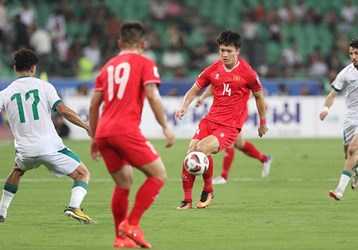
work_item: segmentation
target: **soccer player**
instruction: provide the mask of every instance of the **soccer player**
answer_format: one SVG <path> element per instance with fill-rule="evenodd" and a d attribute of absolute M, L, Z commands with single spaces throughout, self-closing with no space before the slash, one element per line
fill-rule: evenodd
<path fill-rule="evenodd" d="M 358 186 L 357 158 L 358 148 L 358 87 L 357 89 L 358 81 L 358 38 L 353 38 L 349 44 L 349 51 L 350 59 L 352 63 L 348 65 L 342 70 L 338 74 L 332 84 L 332 89 L 326 98 L 323 108 L 319 116 L 320 120 L 323 120 L 327 117 L 329 109 L 333 104 L 337 93 L 341 93 L 344 95 L 346 107 L 346 113 L 344 122 L 343 141 L 343 146 L 345 154 L 345 161 L 342 173 L 337 188 L 329 191 L 329 195 L 336 200 L 342 199 L 345 190 L 352 176 L 352 173 L 354 173 L 351 184 L 351 187 L 354 191 Z"/>
<path fill-rule="evenodd" d="M 209 170 L 203 174 L 204 186 L 202 191 L 200 200 L 197 204 L 196 208 L 205 208 L 209 206 L 214 196 L 212 184 L 213 168 L 213 160 L 211 155 L 229 147 L 234 143 L 246 119 L 246 107 L 251 91 L 255 98 L 257 108 L 260 119 L 260 125 L 258 129 L 258 134 L 261 138 L 268 130 L 266 123 L 266 112 L 265 101 L 262 86 L 256 72 L 239 56 L 241 43 L 241 38 L 239 34 L 230 30 L 221 32 L 217 39 L 219 50 L 220 58 L 201 73 L 194 84 L 185 95 L 181 105 L 175 114 L 176 119 L 181 119 L 187 111 L 188 107 L 203 88 L 212 85 L 213 93 L 213 103 L 208 114 L 199 122 L 198 127 L 189 145 L 188 153 L 194 151 L 199 151 L 204 153 L 208 156 L 209 162 Z M 195 176 L 188 173 L 182 166 L 182 185 L 184 193 L 184 198 L 177 209 L 188 209 L 192 207 L 192 190 L 195 180 Z"/>
<path fill-rule="evenodd" d="M 90 178 L 90 174 L 86 167 L 76 154 L 66 147 L 63 143 L 62 139 L 58 136 L 51 118 L 51 109 L 56 110 L 72 123 L 85 129 L 90 136 L 89 125 L 84 122 L 77 114 L 62 102 L 55 89 L 51 84 L 35 77 L 38 60 L 38 56 L 32 51 L 28 49 L 21 49 L 15 53 L 13 68 L 19 78 L 14 81 L 5 89 L 1 93 L 0 101 L 7 115 L 12 132 L 15 140 L 14 142 L 16 151 L 15 158 L 15 165 L 6 180 L 0 204 L 0 222 L 4 222 L 7 215 L 8 208 L 18 189 L 21 178 L 26 171 L 38 168 L 40 165 L 44 165 L 56 177 L 68 176 L 74 180 L 69 205 L 66 207 L 64 212 L 66 216 L 71 217 L 85 223 L 94 223 L 92 219 L 81 211 L 80 206 L 87 192 L 88 185 Z"/>
<path fill-rule="evenodd" d="M 271 163 L 273 159 L 271 155 L 266 155 L 259 151 L 251 142 L 245 141 L 242 134 L 242 129 L 236 139 L 233 145 L 225 149 L 223 161 L 221 174 L 212 180 L 212 184 L 226 184 L 228 180 L 228 175 L 234 158 L 235 152 L 235 148 L 241 151 L 245 154 L 260 161 L 262 165 L 262 170 L 261 175 L 263 179 L 268 176 L 270 172 Z M 199 97 L 196 102 L 196 108 L 202 105 L 205 98 L 212 95 L 212 89 L 209 85 L 204 92 Z M 246 117 L 248 117 L 248 111 L 246 108 Z"/>
<path fill-rule="evenodd" d="M 105 64 L 98 75 L 95 82 L 94 93 L 92 97 L 89 112 L 91 132 L 96 136 L 91 145 L 91 155 L 93 159 L 97 159 L 99 155 L 102 155 L 108 171 L 115 183 L 112 199 L 112 211 L 114 219 L 115 235 L 114 248 L 133 248 L 138 247 L 151 248 L 150 244 L 144 239 L 144 235 L 139 225 L 143 214 L 153 203 L 167 178 L 165 167 L 158 153 L 151 143 L 143 136 L 139 128 L 144 101 L 146 97 L 167 141 L 166 147 L 172 146 L 175 141 L 175 137 L 167 123 L 158 89 L 160 78 L 156 64 L 152 61 L 141 55 L 145 47 L 145 30 L 139 22 L 129 22 L 122 25 L 118 42 L 121 52 Z M 128 214 L 129 203 L 128 198 L 133 180 L 132 166 L 143 172 L 147 178 L 137 192 L 134 205 Z M 103 102 L 104 112 L 100 115 L 100 108 Z"/>

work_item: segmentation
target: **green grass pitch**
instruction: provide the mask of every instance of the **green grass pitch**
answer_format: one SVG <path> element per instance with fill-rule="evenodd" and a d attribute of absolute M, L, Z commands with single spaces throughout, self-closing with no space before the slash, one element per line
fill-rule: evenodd
<path fill-rule="evenodd" d="M 289 250 L 300 249 L 345 249 L 353 247 L 356 242 L 355 236 L 356 222 L 355 218 L 358 201 L 358 191 L 354 192 L 348 187 L 342 201 L 336 202 L 328 196 L 328 190 L 336 187 L 343 165 L 343 153 L 340 139 L 269 139 L 264 138 L 249 140 L 264 152 L 271 153 L 274 157 L 270 176 L 266 179 L 261 179 L 260 163 L 237 151 L 227 185 L 214 186 L 215 196 L 211 206 L 202 210 L 194 209 L 179 212 L 176 208 L 183 197 L 180 179 L 181 165 L 189 140 L 180 140 L 170 149 L 164 148 L 164 140 L 151 140 L 161 154 L 166 166 L 169 178 L 155 203 L 144 215 L 141 222 L 147 240 L 153 245 L 153 249 L 190 249 L 201 250 L 213 249 L 270 250 L 285 249 Z M 42 249 L 91 249 L 95 250 L 112 249 L 114 234 L 110 203 L 114 183 L 107 173 L 102 160 L 96 162 L 89 158 L 89 141 L 68 141 L 64 143 L 79 155 L 91 172 L 90 189 L 82 205 L 84 209 L 97 223 L 92 225 L 85 225 L 64 217 L 63 210 L 68 203 L 72 181 L 67 177 L 56 179 L 43 167 L 26 173 L 10 208 L 6 222 L 0 225 L 0 249 L 14 250 L 19 249 L 37 250 Z M 13 164 L 14 149 L 11 143 L 0 142 L 0 152 L 1 162 L 0 173 L 1 187 Z M 135 181 L 131 196 L 131 205 L 134 198 L 135 192 L 145 176 L 135 169 Z M 194 205 L 199 198 L 203 182 L 199 176 L 193 189 Z M 222 152 L 214 156 L 215 166 L 214 176 L 218 175 L 221 168 Z"/>

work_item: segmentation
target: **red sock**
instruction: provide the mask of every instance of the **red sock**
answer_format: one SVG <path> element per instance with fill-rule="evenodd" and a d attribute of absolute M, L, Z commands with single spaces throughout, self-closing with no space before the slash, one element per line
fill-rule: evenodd
<path fill-rule="evenodd" d="M 222 171 L 220 175 L 227 180 L 228 179 L 228 175 L 234 158 L 235 152 L 235 148 L 232 147 L 230 148 L 225 149 L 223 161 L 223 167 Z"/>
<path fill-rule="evenodd" d="M 114 191 L 112 196 L 112 200 L 111 204 L 112 212 L 114 218 L 114 222 L 116 237 L 118 234 L 118 227 L 121 222 L 126 218 L 127 214 L 129 201 L 128 202 L 129 190 L 127 189 L 123 189 L 117 186 L 115 186 Z"/>
<path fill-rule="evenodd" d="M 192 201 L 192 191 L 195 179 L 197 177 L 187 172 L 184 168 L 184 164 L 183 163 L 182 170 L 182 185 L 184 193 L 184 200 L 185 200 L 191 203 Z"/>
<path fill-rule="evenodd" d="M 211 155 L 208 156 L 209 163 L 209 167 L 207 171 L 203 174 L 204 186 L 203 191 L 213 192 L 212 182 L 213 172 L 214 167 L 214 163 Z"/>
<path fill-rule="evenodd" d="M 128 220 L 129 224 L 134 225 L 138 225 L 141 218 L 144 213 L 152 204 L 156 198 L 159 193 L 160 190 L 164 184 L 163 181 L 157 178 L 153 177 L 148 177 L 146 180 L 139 189 L 136 195 L 135 202 L 132 209 L 130 215 L 129 213 Z"/>
<path fill-rule="evenodd" d="M 245 141 L 245 143 L 241 150 L 247 155 L 258 160 L 263 163 L 263 162 L 267 161 L 267 156 L 262 153 L 251 143 L 247 141 Z"/>

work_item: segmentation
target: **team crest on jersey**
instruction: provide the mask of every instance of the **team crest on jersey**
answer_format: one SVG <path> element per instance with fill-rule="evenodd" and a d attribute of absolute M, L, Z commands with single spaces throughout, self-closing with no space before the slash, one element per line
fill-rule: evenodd
<path fill-rule="evenodd" d="M 219 79 L 219 74 L 216 74 L 215 77 L 215 79 Z"/>
<path fill-rule="evenodd" d="M 220 137 L 222 138 L 226 135 L 224 133 L 220 133 Z"/>
<path fill-rule="evenodd" d="M 233 80 L 235 81 L 239 81 L 240 80 L 240 76 L 233 76 Z"/>

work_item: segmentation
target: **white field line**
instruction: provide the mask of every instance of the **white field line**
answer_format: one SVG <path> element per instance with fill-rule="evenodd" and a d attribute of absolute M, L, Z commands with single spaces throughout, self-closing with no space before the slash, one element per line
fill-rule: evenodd
<path fill-rule="evenodd" d="M 325 179 L 321 178 L 311 179 L 297 178 L 277 179 L 273 180 L 268 178 L 267 179 L 257 178 L 233 178 L 229 179 L 228 183 L 233 182 L 253 182 L 266 181 L 271 182 L 269 181 L 294 182 L 335 182 L 339 179 L 335 178 L 327 178 Z M 57 178 L 53 177 L 55 178 L 25 178 L 21 179 L 21 182 L 37 183 L 56 182 L 66 182 L 70 181 L 70 179 L 65 177 L 61 178 Z M 91 179 L 90 182 L 103 183 L 113 182 L 114 181 L 110 178 L 106 179 Z M 181 182 L 180 178 L 168 178 L 167 182 L 168 181 L 173 182 Z M 5 179 L 0 179 L 1 182 L 5 182 Z"/>

